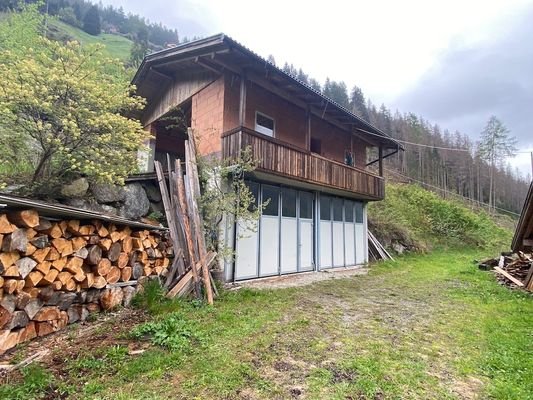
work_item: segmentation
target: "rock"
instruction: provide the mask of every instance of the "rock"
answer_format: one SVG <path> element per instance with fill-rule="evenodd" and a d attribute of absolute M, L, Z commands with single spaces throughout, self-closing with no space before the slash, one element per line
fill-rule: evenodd
<path fill-rule="evenodd" d="M 117 208 L 106 204 L 102 204 L 100 207 L 102 211 L 103 212 L 107 214 L 114 215 L 118 215 L 118 211 Z"/>
<path fill-rule="evenodd" d="M 104 310 L 110 310 L 117 307 L 121 305 L 124 296 L 121 288 L 117 287 L 104 290 L 100 298 L 100 304 Z"/>
<path fill-rule="evenodd" d="M 119 213 L 122 217 L 129 219 L 138 219 L 148 213 L 150 207 L 150 203 L 145 191 L 139 183 L 127 184 L 124 189 L 125 193 L 124 203 L 122 207 L 120 208 Z"/>
<path fill-rule="evenodd" d="M 94 197 L 98 202 L 103 203 L 109 203 L 123 201 L 125 196 L 124 188 L 121 186 L 109 184 L 95 184 L 91 186 L 91 191 Z"/>
<path fill-rule="evenodd" d="M 89 184 L 86 178 L 82 177 L 77 179 L 66 185 L 63 185 L 61 189 L 61 194 L 67 198 L 79 198 L 85 196 L 89 188 Z"/>
<path fill-rule="evenodd" d="M 122 289 L 123 293 L 123 304 L 126 308 L 127 307 L 130 305 L 133 298 L 136 292 L 136 290 L 134 287 L 130 286 L 127 286 Z"/>
<path fill-rule="evenodd" d="M 150 201 L 153 202 L 158 203 L 162 201 L 161 193 L 159 188 L 151 184 L 146 184 L 144 187 L 147 196 Z"/>
<path fill-rule="evenodd" d="M 395 241 L 392 245 L 393 250 L 398 254 L 403 254 L 404 250 L 405 252 L 405 247 L 401 244 L 396 242 Z"/>

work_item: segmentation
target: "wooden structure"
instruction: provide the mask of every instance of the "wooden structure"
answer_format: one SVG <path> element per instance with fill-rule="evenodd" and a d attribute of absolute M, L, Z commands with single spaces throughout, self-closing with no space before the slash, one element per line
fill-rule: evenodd
<path fill-rule="evenodd" d="M 245 227 L 227 215 L 218 241 L 235 250 L 236 262 L 219 262 L 227 281 L 362 264 L 368 261 L 366 210 L 366 202 L 384 199 L 383 160 L 401 150 L 403 146 L 387 134 L 227 36 L 220 34 L 147 55 L 132 80 L 138 94 L 147 99 L 148 105 L 139 119 L 154 137 L 146 144 L 150 150 L 141 157 L 144 173 L 152 172 L 156 161 L 160 161 L 162 169 L 172 170 L 176 160 L 185 160 L 188 149 L 187 141 L 195 139 L 194 149 L 199 156 L 235 159 L 244 151 L 249 151 L 258 164 L 258 169 L 244 176 L 258 203 L 269 204 L 262 213 L 257 228 Z"/>
<path fill-rule="evenodd" d="M 532 252 L 533 248 L 533 181 L 524 202 L 524 205 L 522 211 L 515 233 L 512 244 L 512 248 L 513 252 L 524 251 Z"/>

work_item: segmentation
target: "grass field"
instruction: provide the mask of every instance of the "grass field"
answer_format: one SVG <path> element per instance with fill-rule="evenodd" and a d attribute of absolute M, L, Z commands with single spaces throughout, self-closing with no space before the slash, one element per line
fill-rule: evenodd
<path fill-rule="evenodd" d="M 472 261 L 477 255 L 474 251 L 438 251 L 430 255 L 409 256 L 372 268 L 369 275 L 321 282 L 306 287 L 268 291 L 243 290 L 224 293 L 212 308 L 184 302 L 155 303 L 156 295 L 147 294 L 153 315 L 114 317 L 101 324 L 88 340 L 76 338 L 76 328 L 57 340 L 51 356 L 42 366 L 30 367 L 23 371 L 24 376 L 0 386 L 0 398 L 35 398 L 61 394 L 71 398 L 126 399 L 287 399 L 530 399 L 533 392 L 533 339 L 533 297 L 498 285 L 490 273 L 479 271 Z M 130 355 L 132 348 L 146 349 L 141 355 Z"/>
<path fill-rule="evenodd" d="M 97 36 L 95 36 L 88 34 L 82 30 L 55 19 L 50 19 L 50 25 L 51 29 L 57 29 L 59 34 L 65 34 L 81 43 L 86 45 L 98 43 L 102 44 L 106 46 L 106 51 L 110 56 L 119 58 L 123 61 L 129 60 L 130 52 L 133 42 L 123 36 L 103 33 Z"/>

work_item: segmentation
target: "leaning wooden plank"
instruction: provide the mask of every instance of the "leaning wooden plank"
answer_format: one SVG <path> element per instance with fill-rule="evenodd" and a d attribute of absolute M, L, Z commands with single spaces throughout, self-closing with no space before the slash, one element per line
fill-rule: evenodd
<path fill-rule="evenodd" d="M 192 269 L 186 273 L 178 282 L 166 295 L 167 298 L 173 298 L 182 290 L 189 284 L 192 282 L 193 275 L 192 270 Z"/>
<path fill-rule="evenodd" d="M 495 271 L 503 276 L 508 279 L 515 284 L 520 287 L 524 287 L 524 286 L 523 282 L 522 282 L 511 275 L 502 269 L 498 267 L 495 267 L 494 270 Z"/>
<path fill-rule="evenodd" d="M 531 262 L 528 272 L 524 281 L 524 285 L 528 291 L 533 291 L 533 262 Z"/>
<path fill-rule="evenodd" d="M 168 190 L 166 185 L 164 173 L 160 162 L 154 160 L 154 165 L 156 170 L 157 176 L 163 202 L 165 213 L 169 227 L 170 231 L 171 238 L 173 243 L 177 243 L 177 228 L 175 222 L 174 214 L 172 211 L 172 207 Z"/>

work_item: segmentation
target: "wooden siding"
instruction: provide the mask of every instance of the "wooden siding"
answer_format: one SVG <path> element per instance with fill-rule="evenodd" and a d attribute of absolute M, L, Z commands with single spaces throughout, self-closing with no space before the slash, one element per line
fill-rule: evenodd
<path fill-rule="evenodd" d="M 384 196 L 384 183 L 383 178 L 363 170 L 340 163 L 300 149 L 292 145 L 258 133 L 245 128 L 239 128 L 223 134 L 223 157 L 229 159 L 239 157 L 240 151 L 249 147 L 254 158 L 258 160 L 258 171 L 270 173 L 284 177 L 336 189 L 350 192 L 371 200 L 381 200 Z"/>

